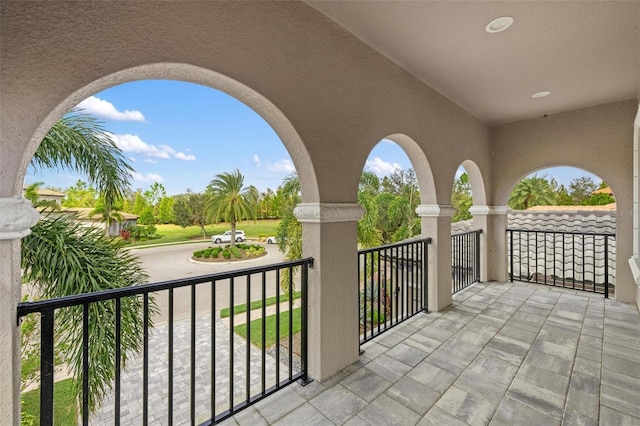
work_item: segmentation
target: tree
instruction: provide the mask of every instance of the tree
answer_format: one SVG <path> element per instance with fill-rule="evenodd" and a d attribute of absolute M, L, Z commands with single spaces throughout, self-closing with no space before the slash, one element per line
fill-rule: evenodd
<path fill-rule="evenodd" d="M 122 288 L 146 283 L 148 279 L 138 260 L 124 249 L 124 242 L 110 239 L 100 229 L 83 226 L 69 215 L 49 214 L 42 218 L 32 229 L 32 233 L 22 240 L 22 260 L 23 280 L 33 284 L 42 298 L 52 298 L 116 288 Z M 116 320 L 113 302 L 107 301 L 89 304 L 89 356 L 91 367 L 89 371 L 89 406 L 91 411 L 95 410 L 111 386 L 115 373 L 115 333 L 105 324 L 114 324 Z M 56 328 L 58 341 L 66 344 L 56 346 L 62 359 L 73 373 L 73 385 L 79 399 L 82 394 L 83 373 L 82 368 L 82 328 L 78 322 L 82 317 L 82 306 L 56 310 Z M 143 333 L 142 323 L 143 309 L 142 300 L 137 297 L 126 297 L 121 300 L 121 326 L 122 366 L 124 370 L 132 352 L 140 352 Z"/>
<path fill-rule="evenodd" d="M 357 228 L 358 241 L 363 248 L 375 247 L 381 244 L 382 240 L 382 234 L 378 227 L 378 209 L 376 203 L 376 197 L 378 193 L 380 184 L 379 179 L 375 173 L 366 170 L 362 173 L 359 186 L 358 197 L 358 202 L 365 210 L 363 217 L 358 221 Z"/>
<path fill-rule="evenodd" d="M 594 192 L 598 187 L 595 183 L 592 178 L 583 176 L 579 178 L 575 178 L 570 182 L 569 187 L 570 195 L 576 205 L 580 205 L 584 202 L 591 197 Z"/>
<path fill-rule="evenodd" d="M 166 191 L 163 185 L 158 182 L 154 182 L 147 191 L 144 191 L 144 195 L 147 205 L 152 208 L 152 213 L 154 216 L 154 223 L 159 223 L 159 206 L 162 199 L 166 197 Z"/>
<path fill-rule="evenodd" d="M 390 211 L 388 217 L 392 222 L 386 225 L 387 229 L 385 234 L 390 235 L 390 240 L 384 240 L 390 242 L 395 242 L 413 236 L 419 228 L 420 224 L 415 210 L 417 207 L 420 197 L 416 176 L 413 169 L 404 170 L 400 169 L 394 171 L 391 175 L 384 177 L 382 181 L 382 191 L 393 195 L 394 199 L 389 204 Z"/>
<path fill-rule="evenodd" d="M 251 210 L 252 218 L 255 222 L 258 218 L 260 198 L 260 193 L 258 189 L 254 185 L 250 185 L 247 190 L 247 199 L 251 206 Z M 249 217 L 245 218 L 249 220 Z"/>
<path fill-rule="evenodd" d="M 90 185 L 96 187 L 108 206 L 123 197 L 128 186 L 133 168 L 127 163 L 126 158 L 114 143 L 109 134 L 95 118 L 75 108 L 67 115 L 58 121 L 45 136 L 35 153 L 31 163 L 35 169 L 44 168 L 59 168 L 73 171 L 87 175 Z"/>
<path fill-rule="evenodd" d="M 588 205 L 592 206 L 599 205 L 605 205 L 610 204 L 615 202 L 615 198 L 609 194 L 605 193 L 595 193 L 585 200 L 583 200 L 582 205 Z"/>
<path fill-rule="evenodd" d="M 164 196 L 160 201 L 158 208 L 158 222 L 163 224 L 167 224 L 172 223 L 176 220 L 173 212 L 174 201 L 175 200 L 171 197 Z"/>
<path fill-rule="evenodd" d="M 550 183 L 546 178 L 535 176 L 523 179 L 514 187 L 508 202 L 509 206 L 513 209 L 524 210 L 537 205 L 553 205 L 555 201 L 555 193 Z"/>
<path fill-rule="evenodd" d="M 95 208 L 89 213 L 88 217 L 91 218 L 96 215 L 100 215 L 100 219 L 105 225 L 105 234 L 110 236 L 110 231 L 112 223 L 119 223 L 123 221 L 123 216 L 118 212 L 116 207 L 108 208 L 106 203 L 102 200 L 99 200 Z"/>
<path fill-rule="evenodd" d="M 208 185 L 207 190 L 210 194 L 210 198 L 207 202 L 206 207 L 208 217 L 217 223 L 221 220 L 230 223 L 232 232 L 231 247 L 235 246 L 235 234 L 237 221 L 246 218 L 253 217 L 253 206 L 249 198 L 248 192 L 248 188 L 244 187 L 244 177 L 237 168 L 231 173 L 228 172 L 219 174 Z"/>
<path fill-rule="evenodd" d="M 303 251 L 302 238 L 302 224 L 298 221 L 293 212 L 294 208 L 301 202 L 301 189 L 299 179 L 295 171 L 284 178 L 282 183 L 278 190 L 279 196 L 282 202 L 281 219 L 277 229 L 277 243 L 280 251 L 285 254 L 284 259 L 288 261 L 297 260 L 302 258 Z M 289 290 L 289 283 L 293 281 L 289 274 L 289 268 L 282 271 L 280 281 L 280 285 L 283 292 L 287 293 Z M 293 273 L 297 273 L 297 268 L 294 268 Z"/>
<path fill-rule="evenodd" d="M 555 205 L 561 206 L 566 205 L 574 205 L 573 199 L 572 198 L 563 184 L 556 188 Z"/>
<path fill-rule="evenodd" d="M 153 225 L 157 223 L 156 220 L 154 213 L 153 215 L 153 210 L 151 206 L 147 206 L 139 217 L 137 222 L 142 225 Z"/>
<path fill-rule="evenodd" d="M 83 227 L 71 216 L 52 213 L 42 217 L 22 241 L 22 260 L 23 280 L 34 285 L 43 298 L 65 296 L 92 291 L 143 284 L 148 281 L 137 260 L 122 249 L 122 242 L 107 238 L 101 230 Z M 106 206 L 111 209 L 126 191 L 132 169 L 121 152 L 99 122 L 89 115 L 74 110 L 51 128 L 38 148 L 31 163 L 35 169 L 58 167 L 87 175 L 91 186 L 97 188 Z M 113 335 L 105 325 L 115 323 L 115 311 L 109 302 L 90 304 L 89 333 L 92 341 L 89 347 L 91 368 L 89 372 L 89 406 L 93 411 L 110 387 L 114 376 Z M 56 328 L 61 331 L 65 344 L 59 348 L 73 373 L 74 384 L 79 399 L 82 387 L 82 340 L 79 335 L 78 312 L 71 309 L 64 309 L 56 317 Z M 142 323 L 142 302 L 136 298 L 123 299 L 121 310 L 123 369 L 131 352 L 139 351 L 143 336 Z"/>
<path fill-rule="evenodd" d="M 136 215 L 141 216 L 149 204 L 147 200 L 143 195 L 141 190 L 137 190 L 134 200 L 132 213 Z"/>
<path fill-rule="evenodd" d="M 206 238 L 206 232 L 205 225 L 207 224 L 206 203 L 208 198 L 205 194 L 188 192 L 187 193 L 174 196 L 174 214 L 176 219 L 176 223 L 184 228 L 187 226 L 200 226 L 204 238 Z"/>
<path fill-rule="evenodd" d="M 65 207 L 95 207 L 98 200 L 98 191 L 80 179 L 73 186 L 68 188 L 64 191 L 65 197 L 61 204 Z"/>
<path fill-rule="evenodd" d="M 456 213 L 452 216 L 451 221 L 454 222 L 471 219 L 470 208 L 473 203 L 471 188 L 467 172 L 463 172 L 459 178 L 454 181 L 453 189 L 451 199 L 452 206 L 456 209 Z"/>

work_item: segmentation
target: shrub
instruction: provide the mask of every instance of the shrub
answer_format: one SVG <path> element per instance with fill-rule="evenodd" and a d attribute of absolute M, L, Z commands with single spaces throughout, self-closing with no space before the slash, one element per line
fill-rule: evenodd
<path fill-rule="evenodd" d="M 212 257 L 214 258 L 218 258 L 220 253 L 223 250 L 219 247 L 215 247 L 212 251 Z"/>
<path fill-rule="evenodd" d="M 225 248 L 222 252 L 223 257 L 226 259 L 230 259 L 231 257 L 231 251 L 230 253 L 229 249 Z"/>
<path fill-rule="evenodd" d="M 231 254 L 236 258 L 242 258 L 242 252 L 238 247 L 234 247 L 230 249 Z"/>

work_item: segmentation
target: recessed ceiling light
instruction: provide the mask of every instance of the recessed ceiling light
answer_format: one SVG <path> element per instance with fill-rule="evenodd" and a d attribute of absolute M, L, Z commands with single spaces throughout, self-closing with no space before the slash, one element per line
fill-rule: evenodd
<path fill-rule="evenodd" d="M 545 97 L 551 94 L 551 92 L 549 91 L 539 91 L 541 92 L 534 93 L 531 97 L 536 99 Z"/>
<path fill-rule="evenodd" d="M 484 28 L 489 33 L 497 33 L 505 30 L 509 28 L 514 22 L 513 18 L 508 16 L 503 16 L 505 17 L 500 17 L 493 20 Z"/>

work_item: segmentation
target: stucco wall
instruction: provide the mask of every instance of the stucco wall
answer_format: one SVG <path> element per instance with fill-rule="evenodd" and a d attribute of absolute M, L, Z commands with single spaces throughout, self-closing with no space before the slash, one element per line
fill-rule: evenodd
<path fill-rule="evenodd" d="M 618 259 L 629 259 L 632 254 L 633 162 L 633 121 L 637 107 L 637 100 L 630 100 L 596 106 L 493 127 L 491 138 L 492 171 L 490 177 L 490 185 L 493 189 L 492 202 L 497 205 L 505 205 L 512 188 L 521 178 L 540 169 L 556 166 L 573 166 L 594 173 L 607 182 L 613 191 L 617 202 L 617 231 L 616 238 Z M 636 289 L 629 266 L 620 261 L 617 273 L 617 299 L 626 302 L 636 302 Z"/>
<path fill-rule="evenodd" d="M 448 203 L 452 180 L 458 165 L 467 158 L 473 160 L 485 174 L 488 170 L 488 128 L 474 117 L 357 39 L 314 9 L 300 2 L 265 3 L 161 2 L 100 2 L 84 3 L 80 9 L 75 3 L 53 2 L 10 2 L 2 2 L 2 57 L 1 136 L 3 143 L 1 196 L 14 195 L 21 185 L 24 169 L 41 137 L 58 118 L 82 99 L 102 89 L 131 79 L 158 78 L 180 79 L 216 86 L 216 76 L 190 67 L 195 66 L 220 73 L 254 90 L 272 103 L 269 107 L 254 105 L 251 93 L 234 93 L 265 115 L 274 107 L 290 122 L 304 145 L 283 137 L 301 175 L 305 202 L 347 202 L 355 199 L 360 172 L 371 149 L 384 137 L 394 134 L 406 134 L 421 147 L 432 166 L 439 202 Z M 146 64 L 162 64 L 153 68 L 123 71 Z M 316 175 L 317 183 L 303 175 L 308 172 Z M 417 158 L 413 158 L 417 169 L 425 167 Z"/>

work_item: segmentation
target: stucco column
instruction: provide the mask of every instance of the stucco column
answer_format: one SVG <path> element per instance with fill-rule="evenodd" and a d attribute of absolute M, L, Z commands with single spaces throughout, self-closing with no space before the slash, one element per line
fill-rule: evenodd
<path fill-rule="evenodd" d="M 490 214 L 491 210 L 489 206 L 471 206 L 469 210 L 471 215 L 473 216 L 473 228 L 482 230 L 480 237 L 480 281 L 484 282 L 488 282 L 488 246 L 487 242 L 488 228 L 488 215 Z"/>
<path fill-rule="evenodd" d="M 630 267 L 636 286 L 636 304 L 640 310 L 640 104 L 634 123 L 633 146 L 633 232 L 633 255 L 629 260 Z"/>
<path fill-rule="evenodd" d="M 428 271 L 428 306 L 431 311 L 439 311 L 450 305 L 452 301 L 451 243 L 451 217 L 455 212 L 455 208 L 449 205 L 420 205 L 416 208 L 416 212 L 421 219 L 422 236 L 431 238 L 432 242 L 429 248 Z"/>
<path fill-rule="evenodd" d="M 0 198 L 0 372 L 0 418 L 4 424 L 20 425 L 20 329 L 17 324 L 17 305 L 21 299 L 20 246 L 20 239 L 30 233 L 30 227 L 37 222 L 39 215 L 28 200 L 17 198 Z"/>
<path fill-rule="evenodd" d="M 474 227 L 482 229 L 480 245 L 481 277 L 481 281 L 485 282 L 490 281 L 504 281 L 508 280 L 508 271 L 507 254 L 508 250 L 506 233 L 509 209 L 508 206 L 488 206 L 472 206 L 470 209 L 473 219 Z"/>
<path fill-rule="evenodd" d="M 323 381 L 358 360 L 359 354 L 358 270 L 357 261 L 357 221 L 364 215 L 364 209 L 358 204 L 344 203 L 336 204 L 314 203 L 300 203 L 293 212 L 303 226 L 303 247 L 304 257 L 314 257 L 314 267 L 310 274 L 309 291 L 309 331 L 308 348 L 309 374 L 314 380 Z"/>

